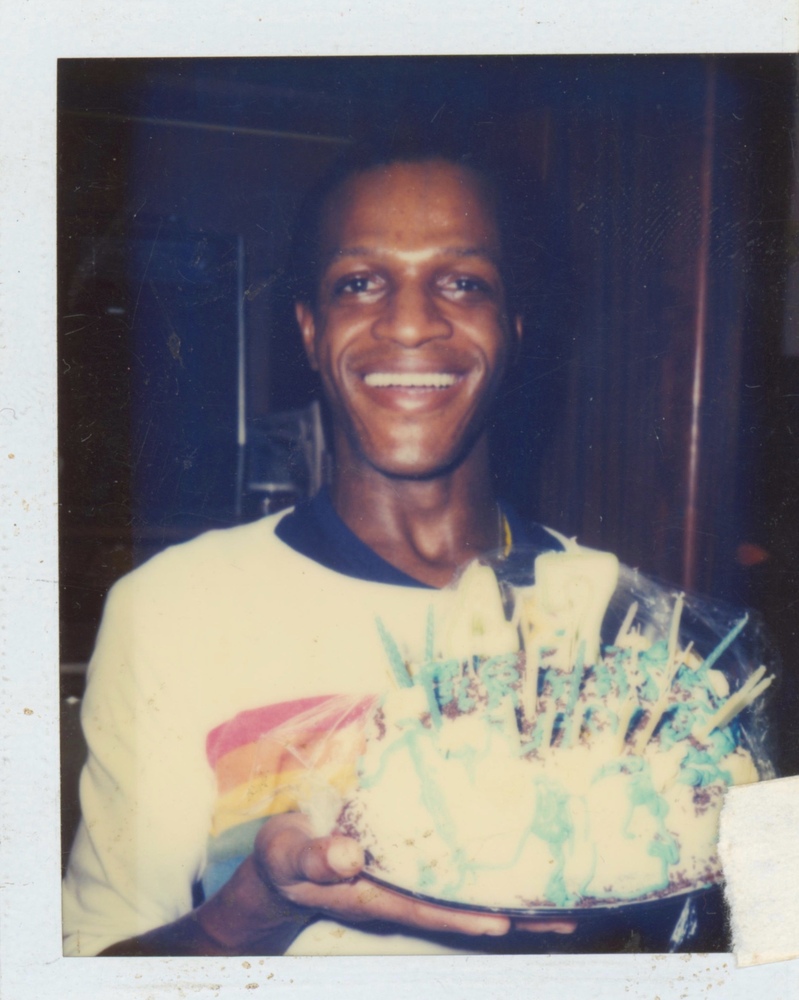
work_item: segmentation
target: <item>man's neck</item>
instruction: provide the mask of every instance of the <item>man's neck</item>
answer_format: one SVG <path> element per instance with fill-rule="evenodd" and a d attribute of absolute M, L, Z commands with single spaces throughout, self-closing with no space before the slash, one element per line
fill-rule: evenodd
<path fill-rule="evenodd" d="M 484 552 L 499 548 L 502 543 L 502 519 L 490 482 L 487 449 L 481 443 L 463 464 L 443 475 L 425 480 L 391 478 L 357 464 L 342 463 L 337 469 L 332 488 L 333 504 L 340 517 L 357 536 L 388 562 L 419 581 L 438 587 L 448 585 L 457 569 L 470 559 Z"/>

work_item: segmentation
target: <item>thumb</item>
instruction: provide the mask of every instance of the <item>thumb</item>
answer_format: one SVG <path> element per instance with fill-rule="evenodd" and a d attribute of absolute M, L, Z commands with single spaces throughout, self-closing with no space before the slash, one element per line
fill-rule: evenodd
<path fill-rule="evenodd" d="M 359 844 L 350 838 L 339 836 L 329 836 L 308 841 L 300 850 L 297 859 L 297 869 L 304 879 L 319 884 L 331 884 L 352 878 L 360 872 L 364 864 L 364 853 Z"/>

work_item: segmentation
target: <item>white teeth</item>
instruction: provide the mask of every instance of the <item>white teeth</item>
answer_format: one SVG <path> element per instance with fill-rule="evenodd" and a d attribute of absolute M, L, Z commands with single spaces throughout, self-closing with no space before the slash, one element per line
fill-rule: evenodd
<path fill-rule="evenodd" d="M 393 372 L 374 372 L 366 375 L 364 379 L 367 386 L 385 388 L 390 387 L 413 388 L 444 388 L 454 385 L 457 380 L 457 376 L 450 373 Z"/>

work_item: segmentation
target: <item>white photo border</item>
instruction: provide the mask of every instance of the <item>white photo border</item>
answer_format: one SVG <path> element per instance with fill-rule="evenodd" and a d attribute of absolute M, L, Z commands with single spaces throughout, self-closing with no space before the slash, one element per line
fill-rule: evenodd
<path fill-rule="evenodd" d="M 794 0 L 662 0 L 657 4 L 627 0 L 531 0 L 527 3 L 478 0 L 397 0 L 391 8 L 362 0 L 334 3 L 323 0 L 214 0 L 158 2 L 151 0 L 23 0 L 8 4 L 0 17 L 0 72 L 5 100 L 0 116 L 0 413 L 0 511 L 0 649 L 2 653 L 0 837 L 0 991 L 5 1000 L 31 997 L 156 998 L 193 994 L 231 997 L 262 985 L 274 996 L 364 997 L 379 994 L 421 1000 L 445 993 L 457 997 L 616 998 L 647 1000 L 703 995 L 742 1000 L 758 992 L 779 1000 L 796 990 L 798 961 L 738 970 L 730 955 L 534 956 L 435 958 L 66 959 L 61 956 L 58 737 L 57 509 L 56 384 L 55 201 L 56 68 L 58 58 L 99 57 L 556 53 L 795 52 L 799 46 L 799 7 Z"/>

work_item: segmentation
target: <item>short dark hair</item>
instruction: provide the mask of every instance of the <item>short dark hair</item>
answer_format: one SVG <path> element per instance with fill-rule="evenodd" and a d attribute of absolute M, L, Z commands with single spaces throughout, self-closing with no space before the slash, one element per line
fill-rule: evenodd
<path fill-rule="evenodd" d="M 489 163 L 472 149 L 464 149 L 457 137 L 425 134 L 419 131 L 395 131 L 391 136 L 362 140 L 348 148 L 308 193 L 298 212 L 293 236 L 291 262 L 291 292 L 294 299 L 315 307 L 321 270 L 319 256 L 322 216 L 331 196 L 355 175 L 395 163 L 421 163 L 433 160 L 444 160 L 472 171 L 476 176 L 495 214 L 499 231 L 501 254 L 500 265 L 505 291 L 507 314 L 511 317 L 522 312 L 520 291 L 517 280 L 518 268 L 513 266 L 517 238 L 516 226 L 518 218 L 510 185 L 497 168 Z"/>

